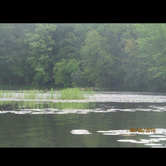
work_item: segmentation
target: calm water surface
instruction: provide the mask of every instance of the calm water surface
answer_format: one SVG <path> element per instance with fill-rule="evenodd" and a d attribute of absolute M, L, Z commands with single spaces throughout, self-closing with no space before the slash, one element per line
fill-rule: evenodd
<path fill-rule="evenodd" d="M 117 93 L 113 92 L 111 93 L 95 94 L 100 97 L 107 95 L 107 102 L 102 101 L 95 103 L 95 108 L 83 109 L 58 109 L 54 108 L 50 109 L 49 108 L 37 109 L 25 109 L 7 108 L 0 105 L 0 109 L 4 109 L 0 113 L 0 147 L 165 147 L 166 141 L 166 95 L 157 93 L 129 93 L 119 92 Z M 145 133 L 143 134 L 139 132 L 134 134 L 129 132 L 131 128 L 155 128 L 157 132 Z"/>

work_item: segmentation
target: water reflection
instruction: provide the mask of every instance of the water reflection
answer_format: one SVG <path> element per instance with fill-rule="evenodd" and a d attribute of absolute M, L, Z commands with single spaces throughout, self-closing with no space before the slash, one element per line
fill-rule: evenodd
<path fill-rule="evenodd" d="M 127 93 L 129 94 L 121 93 L 107 93 L 103 94 L 96 94 L 96 98 L 95 102 L 83 101 L 65 101 L 61 102 L 57 101 L 44 101 L 40 100 L 36 101 L 0 101 L 0 148 L 5 146 L 10 147 L 61 147 L 155 147 L 165 147 L 166 141 L 166 100 L 166 96 L 159 94 L 155 95 Z M 155 128 L 156 132 L 150 133 L 130 132 L 130 128 Z M 146 102 L 142 100 L 146 98 Z M 158 102 L 151 102 L 156 101 Z"/>
<path fill-rule="evenodd" d="M 72 102 L 74 103 L 68 102 L 64 103 L 60 102 L 55 103 L 50 101 L 37 101 L 39 102 L 33 101 L 0 101 L 0 114 L 6 113 L 25 114 L 69 114 L 73 113 L 80 114 L 86 114 L 91 112 L 98 113 L 108 113 L 113 112 L 111 113 L 120 112 L 165 112 L 166 110 L 166 103 L 154 103 L 149 105 L 148 103 L 121 103 L 107 102 L 103 103 L 99 102 L 84 102 L 86 103 L 80 102 Z"/>
<path fill-rule="evenodd" d="M 49 110 L 53 108 L 56 108 L 60 110 L 63 109 L 88 109 L 88 108 L 92 109 L 96 107 L 96 103 L 92 103 L 88 102 L 85 103 L 81 102 L 82 103 L 78 102 L 73 103 L 69 102 L 63 103 L 59 102 L 55 103 L 50 101 L 37 101 L 39 102 L 33 101 L 0 101 L 0 107 L 1 113 L 5 112 L 2 110 L 11 110 L 9 109 L 21 110 L 25 109 L 26 110 L 27 108 L 31 110 L 37 109 L 39 111 L 45 108 L 46 111 L 48 111 L 47 107 Z"/>

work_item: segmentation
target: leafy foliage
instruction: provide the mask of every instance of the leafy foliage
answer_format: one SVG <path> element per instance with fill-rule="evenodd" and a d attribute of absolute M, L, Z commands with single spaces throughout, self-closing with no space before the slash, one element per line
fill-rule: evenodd
<path fill-rule="evenodd" d="M 111 75 L 112 73 L 111 67 L 112 61 L 111 54 L 108 53 L 105 48 L 106 46 L 106 38 L 102 38 L 96 30 L 91 30 L 93 31 L 89 31 L 87 35 L 85 40 L 85 44 L 81 51 L 84 56 L 83 57 L 83 62 L 84 70 L 83 74 L 86 76 L 87 80 L 92 82 L 95 86 L 103 86 L 106 82 L 107 78 L 106 77 Z"/>
<path fill-rule="evenodd" d="M 112 90 L 131 90 L 166 91 L 166 65 L 165 67 L 166 59 L 166 24 L 0 24 L 0 85 L 13 85 L 27 86 L 31 85 L 38 86 L 55 86 L 56 88 L 79 87 L 100 87 Z"/>
<path fill-rule="evenodd" d="M 77 61 L 73 59 L 66 61 L 68 60 L 62 59 L 61 62 L 55 64 L 54 69 L 53 67 L 55 82 L 56 85 L 60 85 L 66 87 L 71 87 L 72 82 L 71 78 L 71 74 L 78 69 L 78 65 L 79 65 Z"/>

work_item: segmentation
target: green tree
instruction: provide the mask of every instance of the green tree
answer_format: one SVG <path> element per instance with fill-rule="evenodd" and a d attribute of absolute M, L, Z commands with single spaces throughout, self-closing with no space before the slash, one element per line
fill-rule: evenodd
<path fill-rule="evenodd" d="M 124 81 L 124 77 L 125 73 L 122 65 L 123 61 L 123 58 L 125 54 L 123 50 L 123 46 L 122 37 L 124 32 L 126 28 L 126 24 L 103 24 L 105 25 L 100 26 L 100 34 L 107 38 L 107 52 L 111 54 L 112 56 L 112 65 L 113 73 L 110 79 L 110 81 L 109 85 L 110 89 L 114 89 L 114 87 L 119 89 L 120 86 L 123 86 Z M 102 28 L 101 28 L 102 26 L 104 27 Z"/>
<path fill-rule="evenodd" d="M 136 26 L 139 36 L 139 37 L 136 41 L 138 45 L 138 50 L 139 56 L 143 59 L 142 64 L 142 65 L 146 66 L 147 72 L 147 80 L 149 87 L 149 89 L 154 90 L 164 90 L 166 87 L 165 79 L 166 75 L 166 69 L 165 65 L 166 61 L 165 57 L 166 49 L 165 44 L 166 46 L 166 24 L 137 24 Z"/>
<path fill-rule="evenodd" d="M 72 85 L 72 83 L 71 74 L 77 70 L 78 70 L 79 63 L 76 60 L 72 59 L 71 59 L 67 61 L 66 59 L 62 59 L 61 62 L 55 64 L 54 69 L 53 67 L 54 74 L 55 84 L 61 87 L 71 87 Z"/>
<path fill-rule="evenodd" d="M 24 84 L 25 82 L 27 86 L 28 84 L 28 76 L 32 74 L 32 71 L 30 67 L 29 69 L 29 64 L 27 63 L 27 59 L 29 55 L 28 52 L 29 51 L 28 48 L 29 43 L 27 43 L 25 42 L 26 34 L 30 29 L 31 31 L 35 29 L 35 26 L 30 24 L 13 24 L 13 34 L 15 37 L 13 52 L 13 56 L 15 57 L 15 61 L 14 66 L 12 72 L 12 74 L 15 85 L 17 85 L 19 80 L 22 79 Z"/>
<path fill-rule="evenodd" d="M 9 24 L 0 24 L 0 31 L 1 29 L 0 38 L 1 38 L 0 45 L 0 51 L 1 67 L 1 78 L 2 80 L 8 78 L 8 84 L 11 85 L 11 78 L 12 72 L 14 68 L 15 64 L 15 61 L 17 61 L 17 57 L 14 51 L 15 43 L 14 44 L 15 38 L 15 37 L 13 33 L 13 25 Z M 3 77 L 6 76 L 6 78 Z"/>
<path fill-rule="evenodd" d="M 54 55 L 52 53 L 55 43 L 53 39 L 52 38 L 53 34 L 56 30 L 56 25 L 54 24 L 37 24 L 37 28 L 35 29 L 35 33 L 27 33 L 30 49 L 30 53 L 31 57 L 28 58 L 28 61 L 32 64 L 31 66 L 35 71 L 36 73 L 34 77 L 34 80 L 42 85 L 50 81 L 53 86 L 53 75 L 52 70 L 53 72 L 53 66 L 54 62 L 52 60 Z"/>
<path fill-rule="evenodd" d="M 122 62 L 122 66 L 121 66 L 124 72 L 124 85 L 128 85 L 125 87 L 133 87 L 138 89 L 138 85 L 139 87 L 143 81 L 144 83 L 144 72 L 146 71 L 142 65 L 142 60 L 138 55 L 137 45 L 136 40 L 138 36 L 138 33 L 134 24 L 129 24 L 124 27 L 123 35 L 122 33 L 122 38 L 121 42 L 123 46 L 123 51 L 124 53 L 121 60 Z"/>
<path fill-rule="evenodd" d="M 85 44 L 82 49 L 81 51 L 83 56 L 83 65 L 84 69 L 83 73 L 88 81 L 90 81 L 96 86 L 102 87 L 103 86 L 107 86 L 107 82 L 110 77 L 113 73 L 112 66 L 112 59 L 111 54 L 110 54 L 105 50 L 107 50 L 107 46 L 106 42 L 107 42 L 106 38 L 100 36 L 98 32 L 96 30 L 92 30 L 88 32 L 85 39 Z"/>

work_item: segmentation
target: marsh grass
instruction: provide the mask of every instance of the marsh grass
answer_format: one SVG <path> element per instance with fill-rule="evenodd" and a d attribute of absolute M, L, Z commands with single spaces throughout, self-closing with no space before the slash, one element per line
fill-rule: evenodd
<path fill-rule="evenodd" d="M 51 88 L 51 99 L 54 99 L 53 92 L 54 94 L 53 89 L 53 88 Z"/>
<path fill-rule="evenodd" d="M 88 103 L 84 102 L 86 103 L 72 102 L 73 103 L 69 102 L 68 103 L 60 102 L 56 103 L 49 101 L 50 102 L 41 101 L 37 103 L 35 102 L 37 101 L 0 101 L 0 111 L 2 107 L 4 110 L 9 108 L 10 106 L 10 109 L 18 110 L 21 109 L 38 109 L 49 108 L 66 109 L 92 109 L 96 108 L 96 104 L 95 106 L 94 103 Z"/>
<path fill-rule="evenodd" d="M 39 99 L 43 100 L 44 98 L 44 94 L 45 96 L 44 91 L 41 91 L 39 95 Z"/>
<path fill-rule="evenodd" d="M 29 93 L 29 99 L 36 99 L 36 91 L 34 90 L 30 90 Z"/>
<path fill-rule="evenodd" d="M 52 91 L 45 93 L 44 93 L 45 91 L 44 90 L 32 89 L 28 91 L 24 90 L 19 90 L 17 94 L 15 92 L 11 91 L 7 91 L 1 90 L 0 93 L 0 98 L 9 98 L 26 99 L 42 99 L 40 100 L 49 99 L 55 99 L 55 92 L 52 87 L 51 90 Z M 94 94 L 94 91 L 90 91 L 89 89 L 83 91 L 79 88 L 67 88 L 62 90 L 56 91 L 56 99 L 69 100 L 76 100 L 85 99 L 89 99 L 89 96 Z"/>
<path fill-rule="evenodd" d="M 4 97 L 8 98 L 12 98 L 13 94 L 12 96 L 13 92 L 9 91 L 7 91 L 1 90 L 0 93 L 0 98 L 6 98 Z"/>
<path fill-rule="evenodd" d="M 36 90 L 35 89 L 28 91 L 24 91 L 23 93 L 24 99 L 44 99 L 44 93 L 42 90 L 41 93 L 38 89 Z"/>
<path fill-rule="evenodd" d="M 0 98 L 4 98 L 4 94 L 3 91 L 0 91 Z"/>
<path fill-rule="evenodd" d="M 22 98 L 22 94 L 21 90 L 19 90 L 17 98 Z"/>
<path fill-rule="evenodd" d="M 36 98 L 39 99 L 39 90 L 37 88 L 36 93 Z"/>
<path fill-rule="evenodd" d="M 9 98 L 9 91 L 7 91 L 5 95 L 6 98 Z"/>
<path fill-rule="evenodd" d="M 29 99 L 29 93 L 28 92 L 24 92 L 24 99 Z"/>
<path fill-rule="evenodd" d="M 88 96 L 94 94 L 94 92 L 90 91 L 83 91 L 79 88 L 66 88 L 68 89 L 64 89 L 59 91 L 59 95 L 57 95 L 57 99 L 67 99 L 72 100 L 79 99 L 77 100 L 82 99 L 86 99 L 90 97 Z"/>
<path fill-rule="evenodd" d="M 82 103 L 76 102 L 72 102 L 66 103 L 58 102 L 60 103 L 56 103 L 56 108 L 61 109 L 91 109 L 95 108 L 94 104 L 88 103 L 84 103 L 80 102 Z"/>
<path fill-rule="evenodd" d="M 16 96 L 15 92 L 14 92 L 12 97 L 15 98 L 16 98 Z"/>

